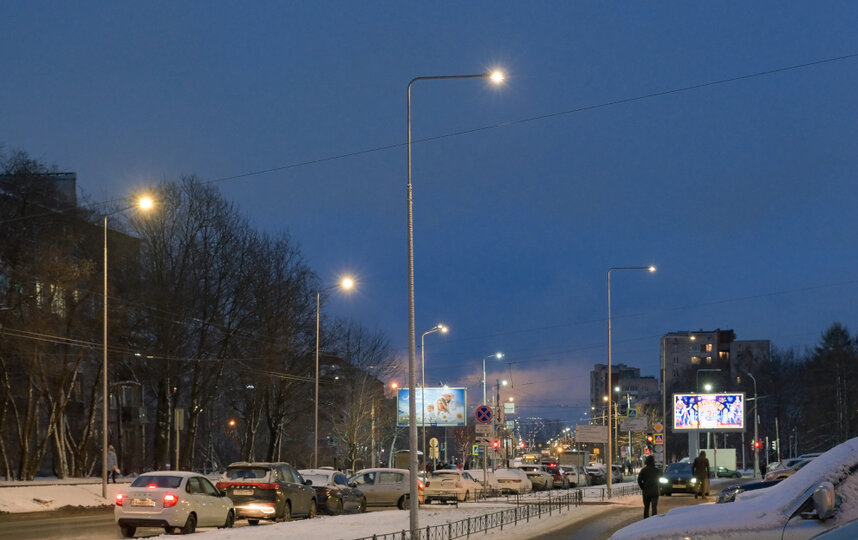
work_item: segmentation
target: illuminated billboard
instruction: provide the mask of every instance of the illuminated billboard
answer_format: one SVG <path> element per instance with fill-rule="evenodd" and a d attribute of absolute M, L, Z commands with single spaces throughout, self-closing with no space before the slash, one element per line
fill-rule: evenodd
<path fill-rule="evenodd" d="M 418 426 L 458 427 L 467 425 L 467 412 L 466 388 L 430 387 L 416 390 L 416 422 Z M 398 390 L 397 409 L 397 426 L 409 426 L 409 389 L 402 388 Z"/>
<path fill-rule="evenodd" d="M 744 393 L 721 393 L 717 394 L 673 394 L 674 430 L 744 430 L 745 400 Z"/>

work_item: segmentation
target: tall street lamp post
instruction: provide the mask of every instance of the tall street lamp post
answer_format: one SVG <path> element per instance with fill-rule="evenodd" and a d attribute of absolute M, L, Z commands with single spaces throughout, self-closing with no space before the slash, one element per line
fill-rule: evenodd
<path fill-rule="evenodd" d="M 482 359 L 482 381 L 483 399 L 482 403 L 483 405 L 487 404 L 486 379 L 486 360 L 490 358 L 502 359 L 504 357 L 504 353 L 498 352 L 497 353 L 487 356 Z"/>
<path fill-rule="evenodd" d="M 151 197 L 144 196 L 138 199 L 137 204 L 120 209 L 105 215 L 103 221 L 104 244 L 103 279 L 103 367 L 103 376 L 102 380 L 103 386 L 103 437 L 102 444 L 103 448 L 102 455 L 102 497 L 107 499 L 107 480 L 108 472 L 107 467 L 108 445 L 108 327 L 108 218 L 133 208 L 138 208 L 146 212 L 153 208 L 154 202 Z"/>
<path fill-rule="evenodd" d="M 425 414 L 426 407 L 425 396 L 425 336 L 434 333 L 438 332 L 446 334 L 449 330 L 444 324 L 438 324 L 422 334 L 421 339 L 421 397 L 422 409 L 421 414 L 422 436 L 422 448 L 424 459 L 424 465 L 427 461 L 426 446 L 426 437 Z"/>
<path fill-rule="evenodd" d="M 410 516 L 409 520 L 411 535 L 416 537 L 419 528 L 418 513 L 417 445 L 416 413 L 416 397 L 413 392 L 416 387 L 416 347 L 414 293 L 413 234 L 411 152 L 412 141 L 411 134 L 411 87 L 415 82 L 423 80 L 472 79 L 478 78 L 491 80 L 498 83 L 504 80 L 504 76 L 501 72 L 466 75 L 427 76 L 412 78 L 407 87 L 407 225 L 408 307 L 409 377 L 409 461 L 410 478 L 409 501 Z"/>
<path fill-rule="evenodd" d="M 700 387 L 699 376 L 700 372 L 720 372 L 723 370 L 719 368 L 699 368 L 696 373 L 696 391 L 699 395 L 700 391 Z M 699 444 L 699 416 L 698 418 L 698 428 L 695 433 L 696 437 L 695 441 L 695 445 Z M 709 383 L 704 384 L 704 389 L 708 394 L 712 389 L 712 385 Z M 709 446 L 709 430 L 707 430 L 707 449 Z"/>
<path fill-rule="evenodd" d="M 759 441 L 758 434 L 758 410 L 757 387 L 755 378 L 749 371 L 747 376 L 751 377 L 754 384 L 754 420 L 753 418 L 754 426 L 754 442 Z M 754 452 L 754 477 L 755 479 L 760 472 L 759 465 L 759 453 L 755 447 Z"/>
<path fill-rule="evenodd" d="M 321 293 L 329 290 L 336 289 L 351 290 L 354 286 L 354 280 L 347 276 L 342 278 L 340 282 L 336 284 L 326 288 L 318 290 L 316 296 L 316 323 L 315 356 L 315 387 L 314 410 L 314 452 L 313 456 L 314 468 L 318 468 L 318 422 L 319 400 L 319 352 L 320 330 L 320 299 Z"/>
<path fill-rule="evenodd" d="M 644 270 L 655 273 L 656 267 L 652 266 L 634 266 L 612 267 L 608 269 L 607 274 L 608 325 L 608 360 L 606 390 L 608 396 L 607 417 L 607 424 L 608 428 L 607 439 L 607 495 L 610 499 L 612 495 L 612 458 L 613 450 L 611 434 L 611 391 L 612 379 L 611 375 L 612 361 L 612 346 L 611 301 L 611 272 L 615 270 Z"/>

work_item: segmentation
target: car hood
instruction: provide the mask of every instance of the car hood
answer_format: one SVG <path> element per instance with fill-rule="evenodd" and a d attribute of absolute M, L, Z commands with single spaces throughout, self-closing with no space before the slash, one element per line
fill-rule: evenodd
<path fill-rule="evenodd" d="M 784 526 L 790 512 L 809 495 L 808 490 L 820 482 L 827 481 L 837 484 L 858 461 L 858 438 L 854 438 L 830 450 L 790 477 L 771 487 L 739 494 L 733 504 L 710 504 L 676 508 L 665 514 L 656 515 L 619 530 L 612 536 L 610 540 L 633 540 L 680 539 L 691 537 L 710 538 L 738 538 L 751 536 L 755 531 L 770 530 Z"/>

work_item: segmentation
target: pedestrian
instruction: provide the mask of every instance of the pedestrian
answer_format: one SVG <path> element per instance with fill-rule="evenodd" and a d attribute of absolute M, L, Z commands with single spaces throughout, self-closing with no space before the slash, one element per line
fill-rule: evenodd
<path fill-rule="evenodd" d="M 699 456 L 694 461 L 692 467 L 692 472 L 697 480 L 697 489 L 695 492 L 695 500 L 700 495 L 701 497 L 705 497 L 709 496 L 709 486 L 710 466 L 705 451 L 700 451 Z"/>
<path fill-rule="evenodd" d="M 117 456 L 114 449 L 113 445 L 109 445 L 107 453 L 107 467 L 108 477 L 113 481 L 111 482 L 116 483 L 116 476 L 119 471 L 118 466 Z"/>
<path fill-rule="evenodd" d="M 647 456 L 644 466 L 638 474 L 638 483 L 641 489 L 644 507 L 644 519 L 649 518 L 651 508 L 652 515 L 656 515 L 659 495 L 660 495 L 659 478 L 661 475 L 660 471 L 655 467 L 655 461 L 653 456 Z"/>

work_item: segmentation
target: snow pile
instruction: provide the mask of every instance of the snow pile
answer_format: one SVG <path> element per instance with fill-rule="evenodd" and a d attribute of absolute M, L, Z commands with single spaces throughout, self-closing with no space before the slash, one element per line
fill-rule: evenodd
<path fill-rule="evenodd" d="M 11 513 L 55 510 L 67 506 L 95 507 L 113 504 L 113 498 L 118 490 L 129 484 L 108 484 L 108 501 L 101 497 L 102 487 L 101 483 L 93 483 L 69 485 L 67 484 L 53 485 L 45 483 L 35 484 L 18 487 L 5 487 L 11 485 L 7 482 L 0 490 L 0 512 Z"/>

